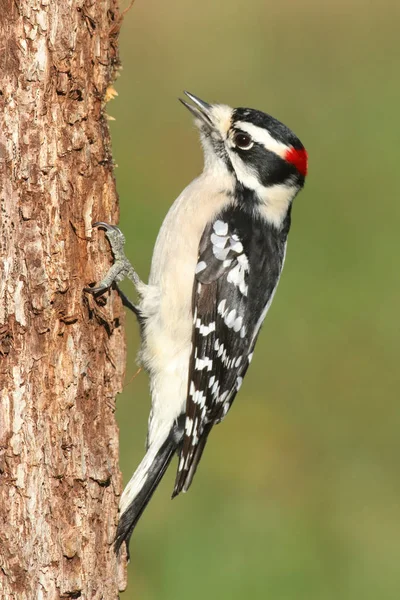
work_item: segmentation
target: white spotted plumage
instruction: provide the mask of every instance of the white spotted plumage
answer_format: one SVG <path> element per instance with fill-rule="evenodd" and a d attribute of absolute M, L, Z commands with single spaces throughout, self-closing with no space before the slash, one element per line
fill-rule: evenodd
<path fill-rule="evenodd" d="M 228 232 L 228 224 L 222 221 L 218 220 L 217 219 L 213 225 L 213 229 L 218 236 L 225 236 Z"/>
<path fill-rule="evenodd" d="M 213 364 L 211 359 L 207 357 L 205 357 L 200 359 L 196 357 L 195 365 L 194 369 L 198 370 L 202 370 L 205 368 L 209 371 L 211 371 Z"/>
<path fill-rule="evenodd" d="M 196 265 L 195 274 L 202 272 L 207 266 L 205 262 L 203 261 L 201 261 Z"/>
<path fill-rule="evenodd" d="M 196 322 L 196 327 L 199 322 L 198 326 L 200 334 L 204 336 L 204 337 L 215 331 L 215 321 L 212 322 L 207 325 L 201 323 L 199 319 Z"/>

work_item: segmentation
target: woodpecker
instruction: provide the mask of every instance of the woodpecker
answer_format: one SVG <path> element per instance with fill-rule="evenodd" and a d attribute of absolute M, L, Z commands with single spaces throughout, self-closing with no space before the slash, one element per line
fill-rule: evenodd
<path fill-rule="evenodd" d="M 259 332 L 274 297 L 285 260 L 287 237 L 290 229 L 292 201 L 304 185 L 307 169 L 307 154 L 303 145 L 290 129 L 273 117 L 258 110 L 206 103 L 189 92 L 184 93 L 191 102 L 180 100 L 195 118 L 204 152 L 204 170 L 181 194 L 171 207 L 160 229 L 154 249 L 148 285 L 142 282 L 123 252 L 124 237 L 117 227 L 103 222 L 94 224 L 105 229 L 114 255 L 114 263 L 106 277 L 90 291 L 98 295 L 127 276 L 133 281 L 139 296 L 139 305 L 134 305 L 123 295 L 123 300 L 137 315 L 141 331 L 140 362 L 149 374 L 152 400 L 145 455 L 123 492 L 120 504 L 120 515 L 115 544 L 116 552 L 125 541 L 129 556 L 129 540 L 139 519 L 174 455 L 178 455 L 177 473 L 172 498 L 189 489 L 212 427 L 224 419 L 241 385 L 251 360 Z"/>

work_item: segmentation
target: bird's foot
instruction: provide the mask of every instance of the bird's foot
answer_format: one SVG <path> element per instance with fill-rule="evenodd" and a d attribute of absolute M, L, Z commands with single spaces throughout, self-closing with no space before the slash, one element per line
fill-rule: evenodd
<path fill-rule="evenodd" d="M 138 275 L 127 258 L 124 251 L 125 238 L 119 227 L 103 222 L 95 222 L 92 227 L 101 228 L 105 230 L 105 234 L 109 242 L 114 258 L 114 262 L 105 276 L 96 286 L 84 288 L 86 291 L 95 295 L 99 295 L 107 290 L 115 283 L 120 294 L 124 304 L 134 312 L 138 314 L 138 309 L 119 289 L 117 284 L 127 277 L 134 283 L 135 287 L 143 285 Z"/>

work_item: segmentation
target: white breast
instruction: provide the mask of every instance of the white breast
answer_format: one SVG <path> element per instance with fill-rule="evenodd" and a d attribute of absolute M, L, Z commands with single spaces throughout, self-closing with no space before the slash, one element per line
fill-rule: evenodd
<path fill-rule="evenodd" d="M 188 368 L 191 350 L 192 320 L 192 292 L 200 239 L 206 225 L 230 200 L 229 192 L 233 191 L 233 177 L 228 173 L 216 168 L 206 171 L 186 188 L 171 207 L 161 227 L 154 249 L 149 284 L 144 293 L 140 307 L 146 317 L 141 354 L 141 361 L 150 374 L 152 395 L 152 414 L 149 425 L 149 444 L 155 436 L 161 435 L 159 428 L 164 427 L 169 430 L 171 423 L 181 413 L 186 401 Z"/>

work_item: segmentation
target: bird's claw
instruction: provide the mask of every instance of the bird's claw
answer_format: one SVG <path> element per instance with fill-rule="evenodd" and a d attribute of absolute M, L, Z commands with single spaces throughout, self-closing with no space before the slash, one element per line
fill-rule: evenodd
<path fill-rule="evenodd" d="M 125 255 L 124 250 L 125 238 L 120 229 L 116 226 L 101 221 L 93 223 L 93 227 L 104 229 L 111 248 L 112 253 L 114 257 L 114 262 L 105 276 L 97 286 L 85 288 L 86 291 L 95 295 L 102 293 L 111 287 L 114 283 L 117 284 L 127 277 L 132 280 L 135 285 L 140 284 L 140 279 Z"/>

